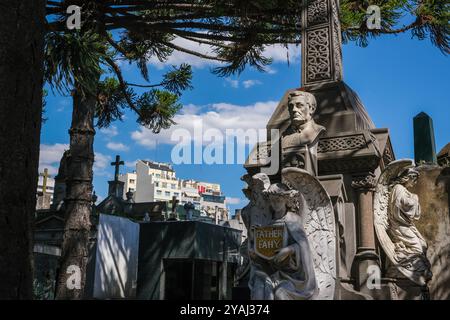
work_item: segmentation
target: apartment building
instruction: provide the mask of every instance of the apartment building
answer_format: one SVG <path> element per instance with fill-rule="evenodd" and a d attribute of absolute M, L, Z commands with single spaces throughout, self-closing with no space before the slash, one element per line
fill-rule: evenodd
<path fill-rule="evenodd" d="M 187 203 L 191 203 L 205 216 L 216 218 L 220 221 L 224 221 L 228 220 L 228 209 L 227 211 L 225 196 L 222 194 L 220 184 L 197 181 L 192 179 L 181 180 L 176 177 L 176 173 L 171 164 L 159 162 L 143 160 L 138 160 L 136 164 L 136 170 L 132 173 L 127 173 L 119 175 L 119 180 L 124 182 L 124 199 L 126 192 L 131 191 L 134 193 L 134 200 L 136 203 L 143 202 L 163 201 L 170 202 L 175 196 L 181 206 Z"/>
<path fill-rule="evenodd" d="M 134 172 L 130 173 L 120 174 L 119 176 L 119 180 L 123 182 L 124 182 L 123 197 L 125 200 L 126 198 L 126 193 L 129 191 L 134 192 L 132 193 L 136 192 L 137 184 L 137 174 L 135 170 Z"/>
<path fill-rule="evenodd" d="M 181 199 L 181 190 L 179 181 L 176 177 L 176 174 L 171 165 L 172 164 L 151 161 L 143 160 L 138 160 L 136 164 L 136 187 L 134 197 L 135 202 L 171 201 L 174 196 L 179 200 Z"/>
<path fill-rule="evenodd" d="M 228 212 L 226 206 L 226 200 L 221 191 L 220 184 L 203 182 L 190 179 L 188 180 L 182 180 L 181 183 L 182 194 L 181 203 L 183 204 L 189 202 L 193 203 L 197 209 L 201 211 L 205 215 L 212 217 L 216 217 L 216 211 L 219 220 L 228 220 Z"/>

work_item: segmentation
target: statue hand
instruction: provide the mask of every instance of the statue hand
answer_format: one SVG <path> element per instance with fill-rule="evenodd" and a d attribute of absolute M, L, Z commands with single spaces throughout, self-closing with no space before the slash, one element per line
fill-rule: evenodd
<path fill-rule="evenodd" d="M 274 262 L 274 263 L 278 264 L 282 262 L 288 257 L 294 253 L 294 251 L 292 247 L 290 246 L 286 247 L 285 247 L 279 250 L 273 260 Z"/>

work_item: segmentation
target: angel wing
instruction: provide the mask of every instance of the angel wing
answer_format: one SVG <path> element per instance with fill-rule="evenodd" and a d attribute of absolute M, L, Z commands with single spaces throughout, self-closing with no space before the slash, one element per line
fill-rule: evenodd
<path fill-rule="evenodd" d="M 303 214 L 304 226 L 312 252 L 314 264 L 314 269 L 319 290 L 316 300 L 329 300 L 334 298 L 336 278 L 336 240 L 335 223 L 333 207 L 329 196 L 323 187 L 317 179 L 306 171 L 298 168 L 286 168 L 282 170 L 282 182 L 301 193 L 304 201 L 303 206 Z"/>
<path fill-rule="evenodd" d="M 395 251 L 395 245 L 388 234 L 390 209 L 389 208 L 390 196 L 389 185 L 395 177 L 397 177 L 401 172 L 407 168 L 415 166 L 414 161 L 410 159 L 399 159 L 401 160 L 394 161 L 389 164 L 381 174 L 378 181 L 374 197 L 374 223 L 377 236 L 380 243 L 388 258 L 404 276 L 421 285 L 426 284 L 425 280 L 417 276 L 417 274 L 405 268 L 400 264 Z"/>

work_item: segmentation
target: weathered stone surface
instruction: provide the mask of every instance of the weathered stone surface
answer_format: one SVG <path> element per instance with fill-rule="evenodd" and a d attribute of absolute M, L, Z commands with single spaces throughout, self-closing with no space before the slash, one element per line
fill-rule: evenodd
<path fill-rule="evenodd" d="M 430 297 L 433 300 L 450 299 L 450 225 L 448 201 L 448 195 L 445 189 L 445 180 L 441 179 L 444 168 L 438 166 L 425 165 L 417 167 L 420 173 L 417 185 L 410 190 L 419 195 L 419 200 L 422 210 L 422 214 L 421 218 L 416 224 L 418 230 L 422 233 L 428 244 L 427 258 L 431 261 L 433 277 L 429 283 Z"/>

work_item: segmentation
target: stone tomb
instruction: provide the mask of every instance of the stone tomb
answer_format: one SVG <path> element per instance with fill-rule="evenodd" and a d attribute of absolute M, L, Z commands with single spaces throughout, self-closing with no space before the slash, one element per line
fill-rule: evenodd
<path fill-rule="evenodd" d="M 234 276 L 238 263 L 239 256 L 238 251 L 241 240 L 241 231 L 217 225 L 195 221 L 146 222 L 136 223 L 126 218 L 101 214 L 100 219 L 95 261 L 95 274 L 93 278 L 93 298 L 100 299 L 149 299 L 153 300 L 190 299 L 230 299 Z"/>

